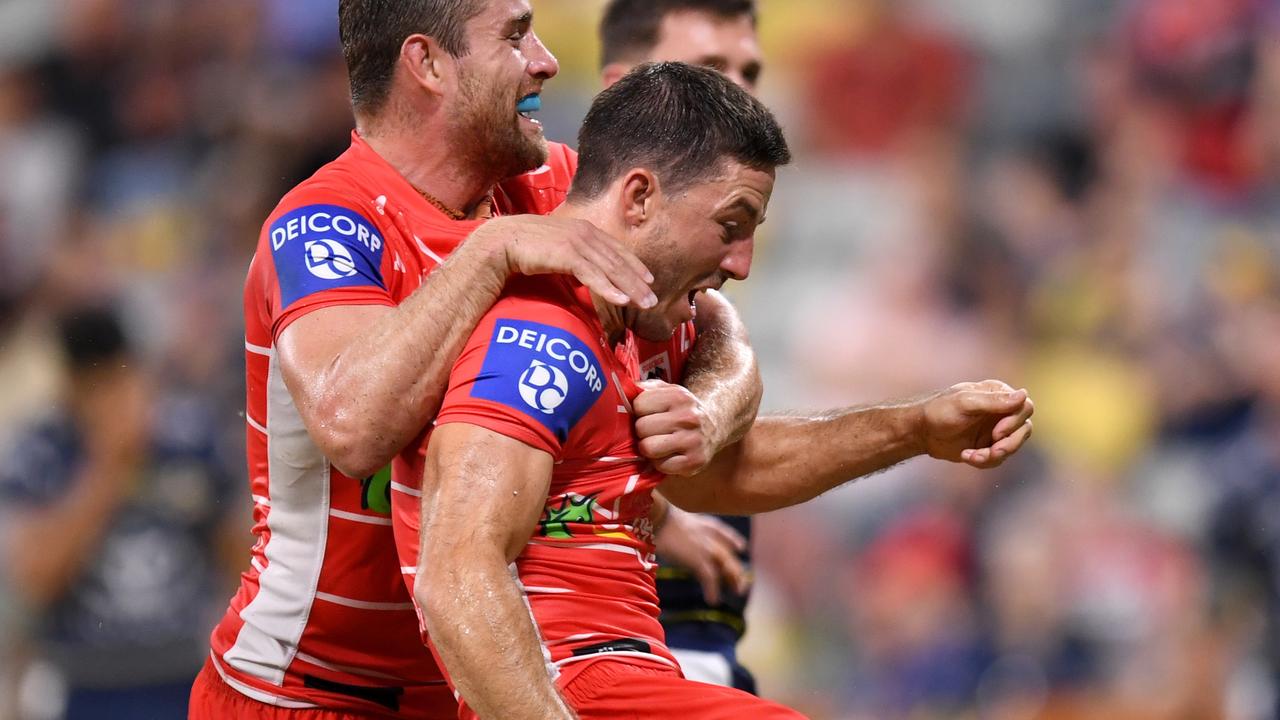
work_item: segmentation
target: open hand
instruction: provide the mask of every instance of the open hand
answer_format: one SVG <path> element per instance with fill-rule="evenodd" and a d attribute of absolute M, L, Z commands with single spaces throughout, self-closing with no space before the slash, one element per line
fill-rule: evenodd
<path fill-rule="evenodd" d="M 585 220 L 531 215 L 515 215 L 490 220 L 474 232 L 469 242 L 491 243 L 500 249 L 500 259 L 506 263 L 507 272 L 527 275 L 550 274 L 571 274 L 594 292 L 613 304 L 650 308 L 657 304 L 657 299 L 650 287 L 653 276 L 634 254 L 616 239 Z"/>
<path fill-rule="evenodd" d="M 739 553 L 746 549 L 746 539 L 733 528 L 714 516 L 690 513 L 671 505 L 667 518 L 654 539 L 658 551 L 665 559 L 690 571 L 701 585 L 704 597 L 708 604 L 714 606 L 720 602 L 721 589 L 726 585 L 741 595 L 748 590 L 751 582 L 750 575 L 739 558 Z"/>

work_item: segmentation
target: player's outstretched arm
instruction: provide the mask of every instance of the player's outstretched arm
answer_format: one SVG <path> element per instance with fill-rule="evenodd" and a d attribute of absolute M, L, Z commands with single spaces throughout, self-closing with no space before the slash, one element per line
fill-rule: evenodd
<path fill-rule="evenodd" d="M 996 467 L 1025 444 L 1032 431 L 1033 404 L 1025 390 L 1015 390 L 1000 381 L 990 380 L 978 383 L 962 383 L 923 399 L 802 416 L 767 416 L 759 418 L 742 441 L 724 450 L 703 473 L 690 478 L 670 477 L 659 488 L 671 502 L 688 510 L 734 514 L 754 514 L 801 503 L 841 484 L 878 471 L 920 454 L 982 468 Z"/>
<path fill-rule="evenodd" d="M 746 328 L 729 302 L 716 291 L 707 291 L 697 299 L 697 336 L 682 382 L 690 403 L 665 402 L 652 394 L 636 411 L 641 420 L 636 423 L 642 453 L 666 474 L 691 475 L 700 471 L 723 449 L 743 438 L 755 419 L 763 391 L 754 352 L 750 345 Z M 661 449 L 659 454 L 652 452 L 655 447 Z"/>
<path fill-rule="evenodd" d="M 481 227 L 399 307 L 347 305 L 319 309 L 298 319 L 283 331 L 276 345 L 283 377 L 312 439 L 335 467 L 350 477 L 367 477 L 386 465 L 437 413 L 452 363 L 482 314 L 493 304 L 510 274 L 570 273 L 610 302 L 651 306 L 656 301 L 648 285 L 652 278 L 636 257 L 613 238 L 585 221 L 535 216 L 514 216 L 492 220 Z"/>
<path fill-rule="evenodd" d="M 478 426 L 454 423 L 437 427 L 429 443 L 423 487 L 419 560 L 414 592 L 433 642 L 459 694 L 481 718 L 509 720 L 577 717 L 559 694 L 550 675 L 533 624 L 509 567 L 532 535 L 543 510 L 553 468 L 552 455 Z"/>

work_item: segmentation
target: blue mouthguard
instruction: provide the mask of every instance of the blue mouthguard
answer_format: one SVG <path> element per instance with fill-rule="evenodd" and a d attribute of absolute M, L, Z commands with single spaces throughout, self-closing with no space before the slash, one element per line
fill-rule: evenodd
<path fill-rule="evenodd" d="M 538 112 L 541 108 L 541 100 L 540 95 L 535 93 L 528 95 L 521 99 L 516 108 L 518 112 Z"/>

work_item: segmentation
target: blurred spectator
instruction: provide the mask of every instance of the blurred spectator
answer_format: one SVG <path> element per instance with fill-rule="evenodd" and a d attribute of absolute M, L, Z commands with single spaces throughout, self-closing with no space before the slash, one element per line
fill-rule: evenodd
<path fill-rule="evenodd" d="M 205 631 L 224 581 L 215 552 L 225 513 L 235 506 L 225 502 L 235 477 L 223 467 L 211 415 L 198 399 L 162 392 L 144 378 L 115 313 L 96 307 L 69 308 L 58 324 L 69 380 L 65 403 L 16 435 L 0 470 L 5 586 L 29 611 L 28 639 L 33 659 L 20 695 L 23 718 L 183 718 L 191 682 L 205 657 Z"/>

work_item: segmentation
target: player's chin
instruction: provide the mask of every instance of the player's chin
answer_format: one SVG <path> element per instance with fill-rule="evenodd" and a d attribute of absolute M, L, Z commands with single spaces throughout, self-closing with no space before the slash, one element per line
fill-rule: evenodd
<path fill-rule="evenodd" d="M 654 315 L 643 316 L 638 319 L 634 327 L 635 334 L 646 341 L 653 342 L 665 342 L 670 340 L 680 323 L 674 322 L 668 317 L 652 314 Z"/>

